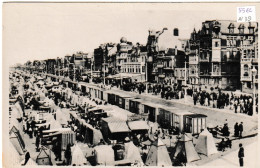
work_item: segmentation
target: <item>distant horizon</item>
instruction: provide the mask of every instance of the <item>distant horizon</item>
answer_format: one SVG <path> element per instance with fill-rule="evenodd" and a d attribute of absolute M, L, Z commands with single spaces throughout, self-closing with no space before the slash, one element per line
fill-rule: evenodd
<path fill-rule="evenodd" d="M 138 41 L 141 45 L 146 45 L 149 29 L 162 30 L 165 26 L 169 29 L 159 39 L 159 43 L 166 48 L 174 48 L 177 39 L 189 39 L 194 28 L 198 31 L 201 27 L 203 22 L 213 20 L 227 20 L 236 21 L 236 10 L 237 5 L 229 2 L 227 6 L 220 3 L 124 3 L 3 3 L 3 53 L 4 59 L 10 59 L 7 65 L 14 65 L 17 63 L 23 64 L 27 61 L 53 59 L 59 57 L 63 58 L 66 55 L 71 55 L 79 51 L 86 53 L 93 53 L 95 48 L 98 48 L 100 44 L 109 43 L 119 43 L 121 37 L 126 37 L 127 41 L 131 42 L 135 45 Z M 173 34 L 173 28 L 179 28 L 179 36 L 174 38 Z M 228 14 L 222 11 L 229 11 Z M 247 4 L 243 3 L 244 7 Z"/>

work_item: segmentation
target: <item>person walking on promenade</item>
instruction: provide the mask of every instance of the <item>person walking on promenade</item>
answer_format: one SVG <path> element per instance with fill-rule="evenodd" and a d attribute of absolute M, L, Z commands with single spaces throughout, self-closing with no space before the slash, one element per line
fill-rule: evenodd
<path fill-rule="evenodd" d="M 194 105 L 196 105 L 198 97 L 197 98 L 197 93 L 195 91 L 193 94 Z"/>
<path fill-rule="evenodd" d="M 36 151 L 39 151 L 40 138 L 38 134 L 36 137 L 36 144 L 35 142 L 36 147 Z"/>
<path fill-rule="evenodd" d="M 239 136 L 239 126 L 237 121 L 234 127 L 234 136 L 237 137 Z"/>
<path fill-rule="evenodd" d="M 242 138 L 243 127 L 243 123 L 242 121 L 239 125 L 239 137 Z"/>
<path fill-rule="evenodd" d="M 242 144 L 240 142 L 239 146 L 239 150 L 238 155 L 240 167 L 243 167 L 244 165 L 243 161 L 244 155 L 244 149 Z"/>
<path fill-rule="evenodd" d="M 33 132 L 31 127 L 30 125 L 28 132 L 31 139 L 33 138 Z"/>

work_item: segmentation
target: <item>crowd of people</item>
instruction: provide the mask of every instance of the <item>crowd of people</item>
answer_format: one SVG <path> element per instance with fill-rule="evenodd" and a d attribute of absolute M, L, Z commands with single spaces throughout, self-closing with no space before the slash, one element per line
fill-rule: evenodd
<path fill-rule="evenodd" d="M 250 115 L 250 116 L 253 115 L 253 100 L 252 96 L 242 95 L 242 94 L 239 96 L 234 95 L 231 91 L 231 94 L 222 92 L 221 89 L 220 91 L 219 89 L 217 93 L 212 91 L 213 92 L 208 92 L 200 90 L 201 91 L 194 91 L 192 94 L 194 105 L 197 105 L 198 102 L 201 106 L 206 106 L 214 108 L 222 109 L 226 108 L 224 109 L 234 110 L 235 113 L 244 113 Z M 258 101 L 258 97 L 256 97 L 256 112 L 258 112 Z"/>
<path fill-rule="evenodd" d="M 154 95 L 160 95 L 164 99 L 168 100 L 173 99 L 180 99 L 184 98 L 186 89 L 186 95 L 192 96 L 194 105 L 200 104 L 201 106 L 205 106 L 213 108 L 224 109 L 234 110 L 235 113 L 243 113 L 249 115 L 253 115 L 253 100 L 252 96 L 244 95 L 245 94 L 236 95 L 232 92 L 225 92 L 218 88 L 211 88 L 210 91 L 202 90 L 200 87 L 199 89 L 195 88 L 191 88 L 189 87 L 185 88 L 181 85 L 175 84 L 171 85 L 165 84 L 150 84 L 152 83 L 145 84 L 145 83 L 128 80 L 124 79 L 122 82 L 118 80 L 112 80 L 111 84 L 109 85 L 111 90 L 111 87 L 116 87 L 126 91 L 136 92 L 140 94 L 145 92 L 147 86 L 147 92 Z M 256 96 L 256 111 L 258 114 L 258 96 Z"/>

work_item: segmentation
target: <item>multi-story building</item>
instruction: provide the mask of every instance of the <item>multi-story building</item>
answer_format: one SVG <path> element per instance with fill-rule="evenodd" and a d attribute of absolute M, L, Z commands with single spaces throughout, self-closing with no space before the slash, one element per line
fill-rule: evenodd
<path fill-rule="evenodd" d="M 191 37 L 189 41 L 188 51 L 189 63 L 188 78 L 189 76 L 188 80 L 190 84 L 199 84 L 198 64 L 199 62 L 199 40 L 198 35 L 195 29 L 194 28 L 193 34 L 192 32 Z"/>
<path fill-rule="evenodd" d="M 132 50 L 133 46 L 131 42 L 127 42 L 127 39 L 124 37 L 123 36 L 120 40 L 120 42 L 117 46 L 117 51 L 116 62 L 117 72 L 120 73 L 125 72 L 126 70 L 125 63 L 127 63 L 128 59 L 128 55 L 132 53 Z"/>
<path fill-rule="evenodd" d="M 133 49 L 128 51 L 126 62 L 122 62 L 121 68 L 121 72 L 124 73 L 144 74 L 145 74 L 145 62 L 147 54 L 146 49 L 146 47 L 142 46 L 137 46 L 139 47 L 134 47 Z"/>
<path fill-rule="evenodd" d="M 186 63 L 186 74 L 188 71 L 188 60 L 184 51 L 180 50 L 177 49 L 177 47 L 175 48 L 169 48 L 166 50 L 159 51 L 158 55 L 157 55 L 154 69 L 153 74 L 156 82 L 161 83 L 173 84 L 178 82 L 181 85 L 183 85 L 185 80 L 185 65 Z M 187 78 L 189 76 L 187 75 L 186 75 Z"/>
<path fill-rule="evenodd" d="M 117 44 L 112 43 L 108 43 L 106 46 L 106 52 L 107 58 L 106 67 L 108 67 L 104 70 L 106 70 L 106 73 L 113 75 L 117 73 L 116 63 L 117 59 L 116 61 L 117 51 Z"/>
<path fill-rule="evenodd" d="M 191 83 L 198 83 L 211 86 L 217 86 L 221 88 L 235 88 L 239 89 L 240 85 L 240 59 L 242 54 L 245 47 L 250 41 L 247 37 L 251 38 L 249 33 L 251 28 L 242 24 L 231 21 L 223 20 L 219 21 L 215 20 L 203 22 L 201 31 L 193 32 L 189 43 L 190 47 L 190 61 L 195 61 L 191 63 L 189 76 Z M 196 81 L 197 75 L 196 71 L 196 67 L 198 67 L 198 73 L 199 81 Z M 252 23 L 247 23 L 249 25 Z M 197 60 L 198 54 L 199 56 Z"/>
<path fill-rule="evenodd" d="M 48 74 L 52 74 L 55 75 L 55 69 L 56 63 L 56 59 L 49 59 L 47 60 L 46 61 L 46 71 Z"/>
<path fill-rule="evenodd" d="M 252 69 L 256 69 L 258 72 L 258 24 L 256 23 L 252 23 L 248 22 L 250 23 L 245 23 L 237 25 L 233 25 L 235 26 L 239 26 L 237 28 L 239 29 L 237 33 L 241 34 L 245 35 L 244 36 L 240 38 L 241 62 L 241 74 L 240 78 L 241 82 L 241 89 L 243 92 L 252 93 L 253 91 L 253 87 L 257 87 L 255 88 L 258 89 L 258 75 L 256 75 L 255 79 L 253 84 L 253 78 Z M 236 31 L 233 33 L 236 33 L 237 29 Z"/>

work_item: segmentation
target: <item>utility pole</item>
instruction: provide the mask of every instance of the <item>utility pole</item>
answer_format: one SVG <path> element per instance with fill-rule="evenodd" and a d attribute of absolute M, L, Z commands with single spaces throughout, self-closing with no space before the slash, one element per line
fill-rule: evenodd
<path fill-rule="evenodd" d="M 93 70 L 93 62 L 91 57 L 91 72 L 90 79 L 90 83 L 92 83 L 93 72 L 92 68 Z"/>
<path fill-rule="evenodd" d="M 148 83 L 147 85 L 148 81 L 148 68 L 147 64 L 148 66 L 147 61 L 147 57 L 145 60 L 145 72 L 146 86 L 146 94 L 148 94 Z"/>
<path fill-rule="evenodd" d="M 186 59 L 185 61 L 185 72 L 184 76 L 185 80 L 185 84 L 184 93 L 185 91 L 184 95 L 184 99 L 185 103 L 187 102 L 186 99 L 187 95 L 186 94 L 187 90 L 186 92 L 187 81 L 186 77 L 187 79 L 186 72 L 187 74 L 186 68 L 187 70 L 186 65 Z M 185 56 L 185 58 L 186 58 L 186 57 Z"/>
<path fill-rule="evenodd" d="M 252 101 L 253 105 L 253 112 L 252 116 L 256 115 L 256 96 L 254 95 L 256 95 L 255 91 L 256 93 L 255 84 L 255 78 L 257 74 L 257 69 L 256 71 L 255 66 L 252 70 L 253 82 L 253 103 Z"/>

